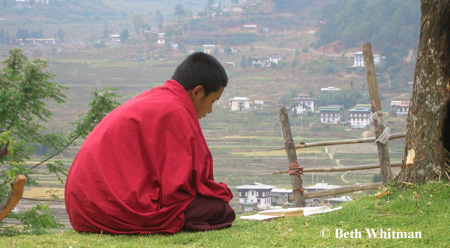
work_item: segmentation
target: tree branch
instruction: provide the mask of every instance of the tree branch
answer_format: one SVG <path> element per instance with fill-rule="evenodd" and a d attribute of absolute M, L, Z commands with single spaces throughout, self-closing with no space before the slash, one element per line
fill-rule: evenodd
<path fill-rule="evenodd" d="M 63 151 L 68 147 L 78 138 L 83 134 L 81 133 L 79 134 L 73 138 L 64 146 L 56 152 L 48 157 L 37 164 L 28 169 L 31 170 L 37 167 L 51 159 Z"/>

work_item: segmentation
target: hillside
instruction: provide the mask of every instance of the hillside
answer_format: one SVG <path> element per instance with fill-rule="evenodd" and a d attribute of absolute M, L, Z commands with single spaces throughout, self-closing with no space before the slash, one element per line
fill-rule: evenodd
<path fill-rule="evenodd" d="M 300 93 L 306 93 L 326 104 L 344 104 L 333 100 L 354 97 L 355 103 L 369 103 L 365 71 L 361 68 L 353 68 L 353 53 L 360 50 L 359 46 L 344 47 L 334 42 L 326 48 L 316 47 L 319 14 L 321 8 L 331 1 L 320 0 L 316 1 L 298 1 L 305 6 L 289 12 L 275 4 L 288 1 L 249 1 L 245 4 L 238 4 L 244 11 L 213 16 L 211 12 L 203 17 L 174 18 L 172 14 L 177 1 L 114 1 L 66 1 L 64 6 L 71 10 L 76 5 L 89 7 L 94 14 L 83 18 L 83 9 L 74 12 L 74 20 L 69 14 L 63 22 L 48 14 L 30 15 L 34 9 L 17 9 L 13 12 L 5 14 L 6 20 L 0 21 L 0 29 L 14 37 L 19 27 L 31 30 L 43 30 L 44 38 L 56 38 L 56 46 L 35 46 L 13 43 L 0 47 L 0 56 L 5 56 L 11 48 L 20 47 L 30 59 L 39 58 L 48 61 L 49 71 L 55 74 L 56 81 L 70 88 L 66 91 L 67 103 L 63 105 L 49 104 L 55 119 L 46 124 L 49 131 L 66 133 L 74 127 L 70 124 L 87 110 L 92 97 L 91 92 L 107 86 L 118 88 L 124 102 L 144 91 L 160 85 L 171 76 L 175 68 L 186 56 L 189 50 L 201 51 L 204 44 L 216 44 L 214 55 L 221 63 L 232 62 L 235 66 L 226 66 L 230 81 L 212 115 L 201 121 L 205 136 L 215 159 L 215 180 L 226 182 L 231 188 L 256 181 L 282 187 L 291 187 L 290 178 L 284 175 L 270 175 L 277 170 L 284 170 L 288 164 L 285 151 L 273 151 L 284 144 L 278 114 L 279 108 L 286 105 L 291 108 L 291 99 Z M 378 158 L 374 143 L 360 146 L 339 146 L 328 148 L 306 149 L 298 152 L 299 163 L 306 168 L 326 167 L 376 163 Z M 299 115 L 289 112 L 295 143 L 336 139 L 359 138 L 373 135 L 370 127 L 360 130 L 347 127 L 321 124 L 317 113 Z M 389 113 L 391 99 L 408 100 L 412 87 L 405 84 L 413 78 L 414 61 L 414 57 L 408 62 L 396 64 L 387 75 L 385 65 L 380 65 L 377 70 L 383 109 Z M 363 172 L 310 174 L 305 175 L 305 186 L 324 181 L 331 184 L 342 185 L 371 182 L 378 171 L 372 170 Z M 254 100 L 264 100 L 264 110 L 247 112 L 229 112 L 229 97 L 244 96 Z M 250 58 L 266 58 L 276 53 L 282 58 L 278 66 L 264 67 L 251 66 Z M 132 15 L 141 15 L 145 23 L 149 23 L 153 32 L 148 35 L 136 33 Z M 395 133 L 405 130 L 405 117 L 388 115 L 387 122 Z M 403 140 L 390 142 L 391 161 L 400 161 L 403 157 Z M 41 186 L 60 189 L 64 186 L 54 177 L 37 174 Z M 69 149 L 60 157 L 68 168 L 82 141 L 78 141 L 78 146 Z M 120 33 L 127 28 L 130 34 L 128 41 L 117 43 L 111 41 L 107 35 Z M 321 92 L 321 88 L 330 86 L 342 89 L 342 97 L 332 97 Z M 155 24 L 153 18 L 160 5 L 165 17 L 161 31 Z M 166 43 L 162 45 L 157 44 L 157 33 L 165 31 Z M 185 8 L 195 13 L 205 8 L 197 4 Z M 256 24 L 256 29 L 245 29 L 244 24 Z M 175 50 L 169 45 L 175 41 L 181 47 Z M 63 39 L 57 37 L 58 30 L 63 30 Z M 230 48 L 236 48 L 237 53 L 226 53 Z M 238 206 L 236 196 L 232 203 L 234 207 Z M 197 1 L 181 1 L 186 5 Z M 32 160 L 39 160 L 41 156 L 35 156 Z"/>

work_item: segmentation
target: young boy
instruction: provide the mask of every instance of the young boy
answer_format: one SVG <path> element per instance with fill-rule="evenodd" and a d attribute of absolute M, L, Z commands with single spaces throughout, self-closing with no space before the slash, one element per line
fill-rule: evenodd
<path fill-rule="evenodd" d="M 186 58 L 177 68 L 173 76 L 164 85 L 142 93 L 119 107 L 106 116 L 89 135 L 80 149 L 69 171 L 65 191 L 66 208 L 72 225 L 75 230 L 83 232 L 125 234 L 176 233 L 183 229 L 193 231 L 218 229 L 231 226 L 236 214 L 228 204 L 233 196 L 226 184 L 215 182 L 213 176 L 213 160 L 199 124 L 199 119 L 212 112 L 212 104 L 219 99 L 228 80 L 225 70 L 219 62 L 211 56 L 203 53 L 194 53 Z"/>

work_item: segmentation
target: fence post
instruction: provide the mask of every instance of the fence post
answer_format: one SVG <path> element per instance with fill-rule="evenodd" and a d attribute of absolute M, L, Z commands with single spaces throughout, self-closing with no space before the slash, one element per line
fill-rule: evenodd
<path fill-rule="evenodd" d="M 285 141 L 285 147 L 288 159 L 289 165 L 289 172 L 293 189 L 293 192 L 297 208 L 298 207 L 306 207 L 302 184 L 302 180 L 300 175 L 303 174 L 303 168 L 298 165 L 297 156 L 295 147 L 291 131 L 288 117 L 286 109 L 284 107 L 279 110 L 281 124 Z"/>
<path fill-rule="evenodd" d="M 380 135 L 385 131 L 385 127 L 383 123 L 383 115 L 380 101 L 377 81 L 372 50 L 371 43 L 366 43 L 362 45 L 362 49 L 367 79 L 371 103 L 373 122 L 375 135 L 376 139 L 379 139 Z M 390 162 L 389 151 L 387 141 L 385 143 L 377 141 L 377 145 L 379 158 L 383 184 L 385 184 L 392 180 L 392 176 Z"/>

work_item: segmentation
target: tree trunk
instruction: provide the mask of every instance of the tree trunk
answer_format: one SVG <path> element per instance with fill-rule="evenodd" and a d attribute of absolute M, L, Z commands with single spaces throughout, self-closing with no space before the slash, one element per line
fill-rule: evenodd
<path fill-rule="evenodd" d="M 422 14 L 420 38 L 414 77 L 414 86 L 408 115 L 406 140 L 403 165 L 396 182 L 396 186 L 402 186 L 403 182 L 418 183 L 423 183 L 427 181 L 436 181 L 450 176 L 448 152 L 450 148 L 450 26 L 450 1 L 444 0 L 421 0 L 421 10 Z"/>

